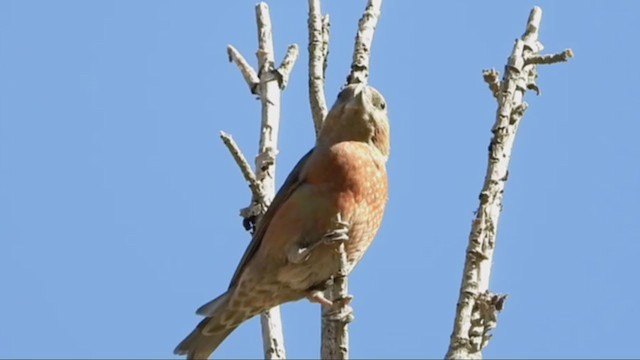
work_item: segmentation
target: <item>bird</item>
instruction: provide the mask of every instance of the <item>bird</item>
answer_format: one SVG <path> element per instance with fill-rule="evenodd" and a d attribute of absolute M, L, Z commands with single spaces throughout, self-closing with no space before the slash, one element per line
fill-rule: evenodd
<path fill-rule="evenodd" d="M 373 241 L 381 225 L 388 197 L 388 182 L 386 166 L 390 150 L 390 130 L 385 99 L 379 91 L 366 84 L 358 83 L 344 86 L 327 115 L 312 149 L 302 157 L 283 183 L 264 215 L 257 223 L 252 239 L 233 276 L 227 291 L 199 308 L 196 313 L 205 317 L 196 327 L 174 350 L 175 355 L 186 355 L 188 359 L 206 359 L 240 324 L 256 315 L 281 304 L 306 298 L 323 306 L 334 305 L 321 294 L 331 283 L 333 278 L 340 270 L 340 249 L 342 244 L 347 260 L 345 272 L 350 273 Z"/>

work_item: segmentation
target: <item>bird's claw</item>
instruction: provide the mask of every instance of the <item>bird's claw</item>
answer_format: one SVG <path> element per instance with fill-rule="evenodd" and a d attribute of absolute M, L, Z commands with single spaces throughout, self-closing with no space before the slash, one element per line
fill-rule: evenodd
<path fill-rule="evenodd" d="M 348 228 L 346 229 L 336 229 L 331 231 L 327 233 L 323 236 L 323 241 L 326 243 L 332 243 L 342 241 L 346 241 L 349 239 L 348 232 Z"/>
<path fill-rule="evenodd" d="M 317 241 L 308 246 L 303 247 L 295 246 L 289 249 L 287 256 L 290 263 L 297 264 L 303 263 L 308 260 L 312 251 L 321 244 L 333 244 L 337 242 L 349 240 L 349 236 L 350 224 L 342 219 L 339 213 L 333 221 L 334 228 L 323 235 L 321 241 Z"/>
<path fill-rule="evenodd" d="M 324 316 L 328 319 L 334 321 L 342 321 L 348 323 L 353 321 L 354 317 L 353 313 L 353 309 L 350 305 L 354 296 L 348 295 L 343 298 L 337 299 L 333 301 L 331 306 L 326 312 Z"/>
<path fill-rule="evenodd" d="M 319 303 L 325 310 L 324 316 L 331 320 L 337 320 L 350 322 L 354 319 L 353 310 L 350 304 L 353 300 L 353 296 L 349 295 L 339 299 L 332 301 L 326 298 L 322 291 L 312 291 L 307 294 L 307 299 L 313 303 Z"/>
<path fill-rule="evenodd" d="M 312 291 L 307 294 L 307 298 L 310 302 L 314 303 L 318 303 L 322 305 L 322 306 L 326 308 L 330 308 L 334 306 L 334 302 L 333 302 L 325 297 L 322 291 L 314 290 L 316 291 Z"/>
<path fill-rule="evenodd" d="M 351 295 L 346 295 L 345 297 L 338 299 L 334 300 L 332 306 L 335 308 L 339 308 L 345 306 L 349 306 L 353 300 L 353 296 Z"/>
<path fill-rule="evenodd" d="M 323 241 L 328 244 L 341 241 L 345 241 L 349 240 L 350 224 L 346 221 L 342 220 L 340 212 L 332 223 L 336 226 L 332 229 L 323 236 Z"/>

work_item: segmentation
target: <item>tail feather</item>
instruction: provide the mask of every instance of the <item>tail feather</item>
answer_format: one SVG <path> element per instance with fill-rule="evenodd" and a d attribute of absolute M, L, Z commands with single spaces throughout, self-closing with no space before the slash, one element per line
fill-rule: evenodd
<path fill-rule="evenodd" d="M 187 355 L 187 359 L 207 359 L 226 338 L 244 321 L 253 315 L 245 309 L 233 306 L 230 302 L 231 292 L 229 291 L 211 301 L 205 304 L 198 309 L 196 313 L 205 317 L 189 335 L 175 348 L 174 353 L 177 355 Z"/>
<path fill-rule="evenodd" d="M 218 309 L 222 306 L 228 302 L 229 292 L 226 292 L 221 295 L 203 305 L 196 310 L 196 314 L 201 316 L 212 317 Z"/>
<path fill-rule="evenodd" d="M 227 338 L 229 334 L 239 326 L 239 324 L 234 326 L 223 328 L 215 332 L 209 333 L 206 336 L 203 330 L 210 327 L 212 321 L 218 321 L 218 319 L 209 317 L 202 320 L 196 328 L 178 345 L 174 351 L 175 355 L 187 355 L 187 359 L 208 359 L 215 349 Z"/>

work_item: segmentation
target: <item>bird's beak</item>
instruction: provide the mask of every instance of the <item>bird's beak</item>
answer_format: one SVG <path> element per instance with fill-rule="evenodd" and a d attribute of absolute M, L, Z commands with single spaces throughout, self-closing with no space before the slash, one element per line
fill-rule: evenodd
<path fill-rule="evenodd" d="M 368 88 L 366 84 L 359 83 L 361 84 L 354 85 L 353 94 L 350 101 L 346 104 L 346 108 L 355 110 L 359 109 L 366 108 L 369 101 L 368 92 Z"/>

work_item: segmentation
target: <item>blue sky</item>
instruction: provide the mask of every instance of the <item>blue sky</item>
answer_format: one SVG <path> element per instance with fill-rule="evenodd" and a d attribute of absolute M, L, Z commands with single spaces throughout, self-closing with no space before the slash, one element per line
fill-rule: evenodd
<path fill-rule="evenodd" d="M 165 358 L 198 321 L 194 310 L 224 290 L 249 240 L 237 211 L 248 204 L 250 192 L 217 134 L 221 130 L 231 133 L 250 159 L 256 152 L 260 109 L 235 67 L 227 62 L 225 46 L 233 43 L 253 64 L 256 47 L 254 1 L 0 1 L 0 284 L 0 357 L 41 358 Z M 484 175 L 495 103 L 481 77 L 482 68 L 502 68 L 516 38 L 522 34 L 529 11 L 536 4 L 543 8 L 541 39 L 549 53 L 571 47 L 577 56 L 569 63 L 540 68 L 541 97 L 528 94 L 529 108 L 516 141 L 495 257 L 492 291 L 510 294 L 493 340 L 484 354 L 488 357 L 638 357 L 636 328 L 640 318 L 637 270 L 640 168 L 637 47 L 639 1 L 552 1 L 484 2 L 386 1 L 374 42 L 371 81 L 387 98 L 392 128 L 392 153 L 389 161 L 390 201 L 380 235 L 349 281 L 357 319 L 351 326 L 351 357 L 443 357 L 452 326 L 468 232 Z M 306 1 L 270 1 L 278 62 L 289 43 L 299 43 L 302 52 L 283 98 L 277 184 L 314 142 L 307 96 Z M 326 97 L 332 102 L 348 71 L 356 26 L 366 1 L 324 1 L 323 8 L 333 20 Z M 287 351 L 291 358 L 316 357 L 319 349 L 319 307 L 303 301 L 282 307 Z M 262 356 L 258 318 L 240 327 L 219 349 L 217 357 L 253 358 Z"/>

